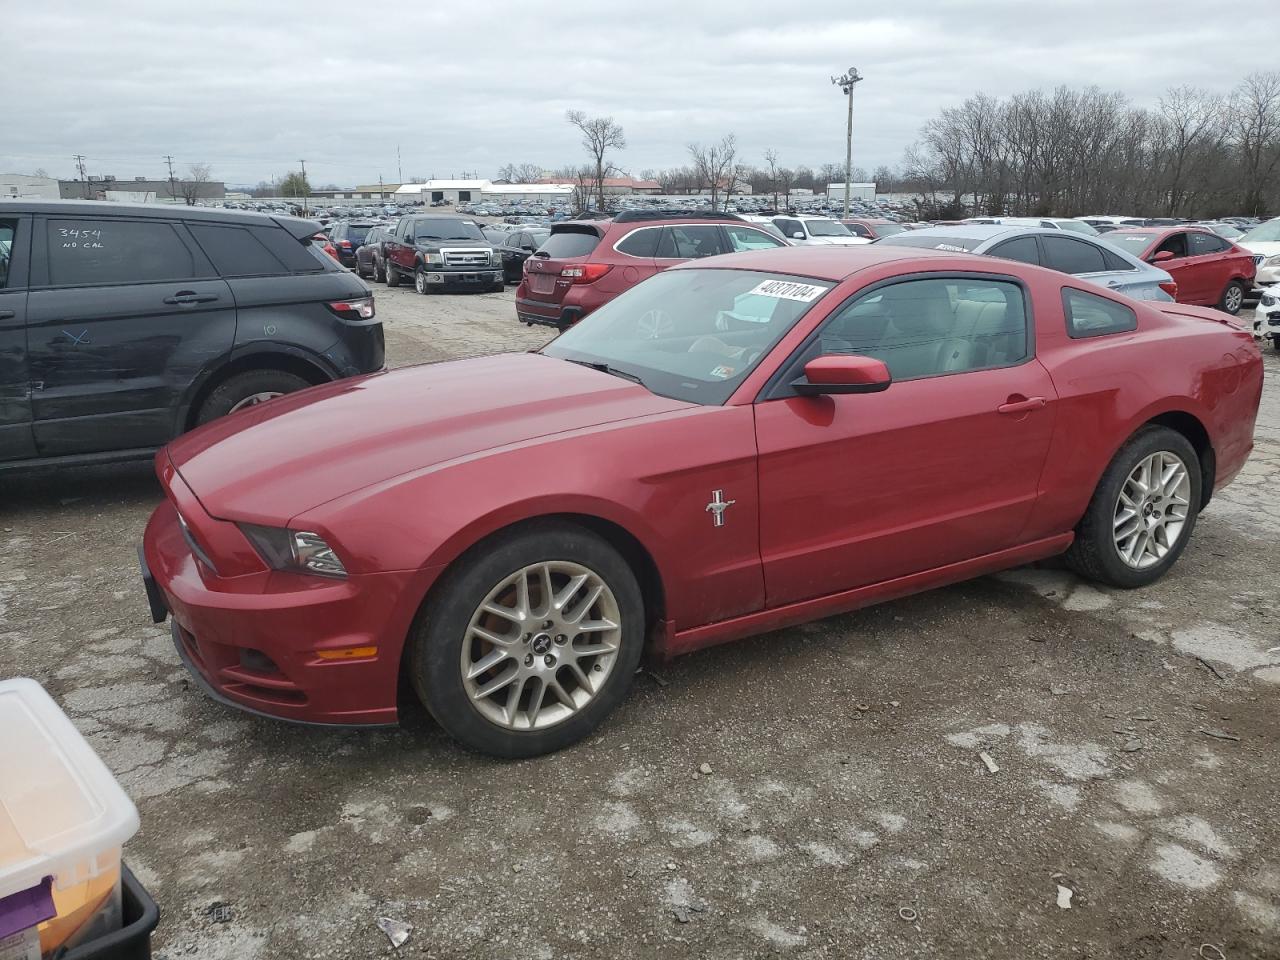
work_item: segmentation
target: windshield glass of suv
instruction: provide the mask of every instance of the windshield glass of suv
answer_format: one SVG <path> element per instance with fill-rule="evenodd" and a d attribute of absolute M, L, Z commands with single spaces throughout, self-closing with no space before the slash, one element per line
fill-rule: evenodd
<path fill-rule="evenodd" d="M 544 348 L 543 354 L 585 364 L 604 364 L 624 376 L 635 378 L 653 393 L 700 404 L 722 404 L 786 332 L 834 285 L 830 282 L 754 271 L 692 269 L 666 271 L 646 280 L 600 308 Z"/>
<path fill-rule="evenodd" d="M 832 236 L 849 237 L 853 235 L 845 225 L 834 221 L 820 220 L 808 220 L 806 225 L 811 236 L 821 237 L 826 236 Z"/>
<path fill-rule="evenodd" d="M 359 245 L 363 243 L 370 232 L 373 228 L 370 226 L 349 226 L 347 232 L 347 238 L 351 241 L 353 245 Z"/>
<path fill-rule="evenodd" d="M 1256 227 L 1244 235 L 1241 239 L 1242 243 L 1257 242 L 1280 242 L 1280 217 L 1262 224 Z"/>
<path fill-rule="evenodd" d="M 878 237 L 882 238 L 899 234 L 905 232 L 907 228 L 898 224 L 884 224 L 876 223 L 873 228 Z"/>
<path fill-rule="evenodd" d="M 474 222 L 462 220 L 441 219 L 443 220 L 421 221 L 415 225 L 415 239 L 419 241 L 485 240 L 484 235 Z"/>
<path fill-rule="evenodd" d="M 1105 235 L 1106 241 L 1136 256 L 1140 256 L 1141 254 L 1159 234 L 1154 232 L 1137 232 L 1131 233 L 1111 232 Z"/>
<path fill-rule="evenodd" d="M 1085 222 L 1076 220 L 1058 220 L 1056 222 L 1060 228 L 1066 231 L 1074 232 L 1092 236 L 1099 236 L 1099 231 L 1091 225 Z"/>

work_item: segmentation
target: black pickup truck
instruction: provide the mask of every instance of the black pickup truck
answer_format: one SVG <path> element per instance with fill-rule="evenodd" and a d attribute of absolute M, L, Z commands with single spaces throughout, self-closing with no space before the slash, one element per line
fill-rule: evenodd
<path fill-rule="evenodd" d="M 400 219 L 390 237 L 384 241 L 386 282 L 390 286 L 398 286 L 403 277 L 412 277 L 417 291 L 424 294 L 454 287 L 496 291 L 504 290 L 503 264 L 475 221 L 456 216 L 411 215 Z"/>

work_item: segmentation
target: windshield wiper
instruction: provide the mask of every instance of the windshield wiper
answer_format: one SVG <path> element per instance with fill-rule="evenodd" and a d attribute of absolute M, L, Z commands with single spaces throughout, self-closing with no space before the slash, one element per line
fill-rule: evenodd
<path fill-rule="evenodd" d="M 624 379 L 638 384 L 643 385 L 642 379 L 636 375 L 617 369 L 602 361 L 592 361 L 564 358 L 573 363 L 580 365 Z"/>

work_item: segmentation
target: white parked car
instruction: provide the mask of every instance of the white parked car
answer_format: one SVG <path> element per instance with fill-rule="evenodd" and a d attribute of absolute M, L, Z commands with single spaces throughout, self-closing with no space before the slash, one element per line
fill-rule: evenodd
<path fill-rule="evenodd" d="M 1280 216 L 1258 225 L 1236 241 L 1237 245 L 1252 253 L 1257 267 L 1255 282 L 1256 291 L 1260 293 L 1270 290 L 1280 294 Z"/>
<path fill-rule="evenodd" d="M 797 245 L 860 245 L 870 243 L 869 239 L 855 236 L 844 224 L 827 217 L 779 215 L 772 218 L 772 222 L 788 240 Z"/>
<path fill-rule="evenodd" d="M 1263 293 L 1254 313 L 1254 334 L 1258 337 L 1271 339 L 1276 350 L 1280 352 L 1280 284 L 1276 284 Z"/>

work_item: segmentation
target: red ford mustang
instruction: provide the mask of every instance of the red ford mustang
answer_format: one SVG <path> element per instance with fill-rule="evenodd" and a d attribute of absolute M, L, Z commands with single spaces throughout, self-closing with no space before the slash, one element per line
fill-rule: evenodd
<path fill-rule="evenodd" d="M 149 521 L 141 556 L 153 615 L 171 613 L 177 652 L 208 693 L 241 708 L 303 722 L 370 724 L 395 721 L 397 680 L 405 675 L 438 722 L 470 748 L 521 757 L 561 748 L 585 736 L 623 699 L 644 649 L 662 658 L 1063 553 L 1082 575 L 1119 587 L 1142 587 L 1166 573 L 1189 543 L 1200 508 L 1240 470 L 1250 452 L 1262 384 L 1262 361 L 1250 334 L 1224 313 L 1189 306 L 1135 302 L 1046 269 L 991 258 L 879 245 L 853 249 L 789 248 L 700 260 L 653 276 L 538 351 L 409 368 L 313 388 L 216 421 L 175 441 L 156 458 L 167 499 Z"/>

